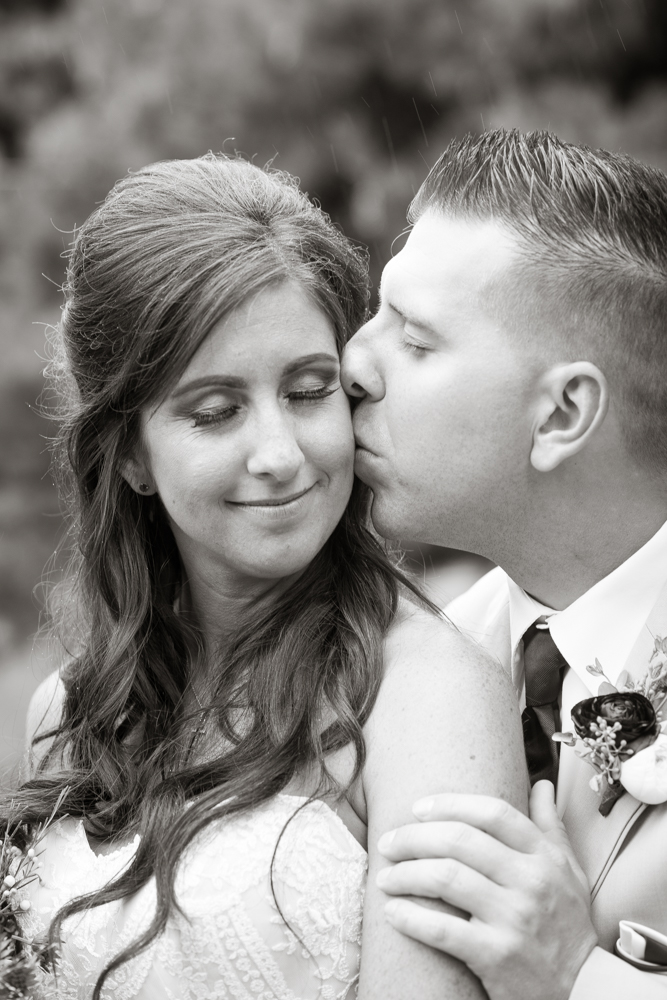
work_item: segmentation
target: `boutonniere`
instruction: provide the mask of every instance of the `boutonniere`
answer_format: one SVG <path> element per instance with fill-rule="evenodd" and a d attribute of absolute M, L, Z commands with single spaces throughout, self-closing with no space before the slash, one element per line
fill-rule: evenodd
<path fill-rule="evenodd" d="M 619 676 L 617 687 L 610 683 L 597 659 L 586 669 L 592 674 L 603 678 L 598 695 L 584 700 L 575 705 L 571 713 L 575 733 L 555 733 L 553 739 L 576 747 L 575 752 L 596 769 L 589 785 L 600 795 L 599 812 L 606 817 L 615 803 L 626 791 L 643 804 L 659 804 L 667 801 L 667 734 L 663 733 L 667 723 L 662 722 L 661 709 L 667 697 L 667 638 L 656 637 L 647 672 L 639 681 L 634 681 L 626 670 Z"/>

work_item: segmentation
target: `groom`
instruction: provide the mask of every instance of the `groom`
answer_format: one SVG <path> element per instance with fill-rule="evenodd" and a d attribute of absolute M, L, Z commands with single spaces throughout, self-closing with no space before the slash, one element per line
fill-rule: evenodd
<path fill-rule="evenodd" d="M 379 848 L 396 866 L 386 869 L 380 886 L 393 898 L 386 915 L 397 929 L 465 961 L 494 1000 L 656 1000 L 667 998 L 667 962 L 637 933 L 623 939 L 622 958 L 613 954 L 621 920 L 631 920 L 667 935 L 667 804 L 646 806 L 626 792 L 603 817 L 598 793 L 589 785 L 596 772 L 568 746 L 549 740 L 554 730 L 571 730 L 570 708 L 627 672 L 637 680 L 646 675 L 655 637 L 667 635 L 667 176 L 626 157 L 564 143 L 548 133 L 523 134 L 501 130 L 451 143 L 423 184 L 410 209 L 411 236 L 383 272 L 380 309 L 349 344 L 344 365 L 345 388 L 359 399 L 354 413 L 358 475 L 373 489 L 373 523 L 384 537 L 414 539 L 478 553 L 499 565 L 447 610 L 453 620 L 489 650 L 512 675 L 524 714 L 527 760 L 534 784 L 530 820 L 503 803 L 482 796 L 442 795 L 415 805 L 418 822 L 383 838 Z M 458 910 L 428 910 L 402 896 L 436 897 Z M 598 660 L 605 677 L 587 670 Z"/>

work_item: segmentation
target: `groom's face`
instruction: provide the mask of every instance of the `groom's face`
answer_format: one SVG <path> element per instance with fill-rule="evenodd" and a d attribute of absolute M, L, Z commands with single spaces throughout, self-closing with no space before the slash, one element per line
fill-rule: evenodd
<path fill-rule="evenodd" d="M 347 349 L 343 367 L 345 389 L 355 395 L 364 394 L 355 409 L 354 422 L 357 443 L 356 472 L 373 490 L 372 518 L 377 530 L 385 537 L 416 540 L 482 552 L 493 557 L 494 535 L 507 529 L 520 515 L 524 481 L 528 469 L 532 429 L 528 402 L 534 382 L 534 367 L 490 307 L 489 281 L 496 286 L 515 259 L 513 236 L 493 221 L 463 220 L 428 211 L 415 225 L 404 248 L 386 265 L 381 282 L 381 304 L 376 315 L 354 336 Z"/>

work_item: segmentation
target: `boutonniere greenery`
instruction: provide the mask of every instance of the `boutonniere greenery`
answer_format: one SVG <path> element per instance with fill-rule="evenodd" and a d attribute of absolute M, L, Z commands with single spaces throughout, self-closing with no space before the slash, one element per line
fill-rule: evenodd
<path fill-rule="evenodd" d="M 616 801 L 627 791 L 641 803 L 658 804 L 667 802 L 667 722 L 663 722 L 661 710 L 667 698 L 667 638 L 656 636 L 647 672 L 640 680 L 633 680 L 626 670 L 622 672 L 615 687 L 610 683 L 597 659 L 587 669 L 590 673 L 603 679 L 597 696 L 586 699 L 575 705 L 571 713 L 575 733 L 555 733 L 553 739 L 576 747 L 575 752 L 596 769 L 589 785 L 600 795 L 599 811 L 604 816 L 608 815 Z"/>

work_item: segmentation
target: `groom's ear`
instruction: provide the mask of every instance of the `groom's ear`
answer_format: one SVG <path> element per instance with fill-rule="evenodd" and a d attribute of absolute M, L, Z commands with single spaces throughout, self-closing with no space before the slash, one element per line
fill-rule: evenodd
<path fill-rule="evenodd" d="M 552 471 L 565 460 L 582 450 L 605 419 L 609 404 L 609 388 L 604 374 L 591 362 L 573 362 L 555 367 L 546 371 L 539 384 L 530 462 L 534 469 L 541 472 Z"/>

